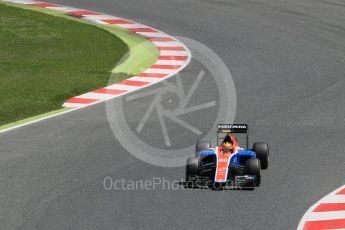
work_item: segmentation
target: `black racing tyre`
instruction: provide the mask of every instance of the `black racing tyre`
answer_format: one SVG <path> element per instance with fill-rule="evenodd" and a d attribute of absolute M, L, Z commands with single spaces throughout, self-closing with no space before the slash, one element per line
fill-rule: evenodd
<path fill-rule="evenodd" d="M 261 182 L 261 175 L 257 175 L 257 176 L 256 180 L 257 178 L 256 182 L 256 186 L 260 186 Z"/>
<path fill-rule="evenodd" d="M 259 159 L 255 158 L 251 159 L 248 159 L 246 163 L 247 174 L 250 175 L 256 176 L 256 186 L 259 186 L 261 182 L 261 164 Z"/>
<path fill-rule="evenodd" d="M 266 169 L 268 168 L 269 160 L 269 147 L 267 143 L 260 142 L 258 143 L 254 143 L 253 147 L 253 151 L 255 152 L 258 159 L 260 160 L 261 166 L 262 169 Z"/>
<path fill-rule="evenodd" d="M 198 176 L 199 168 L 199 159 L 196 157 L 191 157 L 187 159 L 186 172 L 186 187 L 194 187 L 195 185 L 195 181 L 197 174 Z"/>
<path fill-rule="evenodd" d="M 246 163 L 247 174 L 250 175 L 260 175 L 261 173 L 261 171 L 260 160 L 256 158 L 251 158 L 253 159 L 248 159 Z"/>
<path fill-rule="evenodd" d="M 211 148 L 211 145 L 209 141 L 198 141 L 196 144 L 196 156 L 198 156 L 198 152 L 203 150 L 207 150 Z"/>

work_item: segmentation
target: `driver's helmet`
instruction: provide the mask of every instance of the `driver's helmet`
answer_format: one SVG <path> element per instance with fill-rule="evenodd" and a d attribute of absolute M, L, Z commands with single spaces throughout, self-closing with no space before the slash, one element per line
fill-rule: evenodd
<path fill-rule="evenodd" d="M 222 146 L 223 147 L 223 151 L 224 153 L 228 153 L 232 152 L 232 147 L 233 147 L 231 142 L 224 142 Z"/>

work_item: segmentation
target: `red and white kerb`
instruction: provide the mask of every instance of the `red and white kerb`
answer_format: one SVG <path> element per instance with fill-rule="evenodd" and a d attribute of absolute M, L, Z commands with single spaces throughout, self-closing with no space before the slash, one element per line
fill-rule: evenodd
<path fill-rule="evenodd" d="M 342 187 L 334 191 L 328 195 L 323 198 L 314 205 L 305 213 L 298 226 L 298 230 L 310 230 L 333 229 L 345 229 L 345 186 Z"/>

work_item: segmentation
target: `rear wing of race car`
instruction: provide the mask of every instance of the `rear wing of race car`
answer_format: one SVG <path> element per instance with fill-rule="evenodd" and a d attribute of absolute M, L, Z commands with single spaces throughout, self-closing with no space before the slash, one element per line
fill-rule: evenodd
<path fill-rule="evenodd" d="M 220 139 L 219 134 L 228 134 L 235 133 L 233 134 L 239 133 L 246 134 L 246 144 L 247 150 L 249 147 L 249 135 L 248 124 L 219 124 L 217 127 L 217 145 L 219 145 L 218 140 Z"/>
<path fill-rule="evenodd" d="M 217 133 L 248 133 L 248 125 L 246 124 L 219 124 L 217 129 Z"/>

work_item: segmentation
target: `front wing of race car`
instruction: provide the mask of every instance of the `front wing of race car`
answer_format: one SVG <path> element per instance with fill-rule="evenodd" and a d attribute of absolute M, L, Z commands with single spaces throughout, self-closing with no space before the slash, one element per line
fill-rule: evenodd
<path fill-rule="evenodd" d="M 211 188 L 216 186 L 224 188 L 251 188 L 259 186 L 259 178 L 254 175 L 245 175 L 245 166 L 240 166 L 230 165 L 228 170 L 229 174 L 226 181 L 221 183 L 215 181 L 214 176 L 216 165 L 208 164 L 201 168 L 200 174 L 195 176 L 193 179 L 193 186 L 201 188 L 204 187 L 209 187 Z"/>

